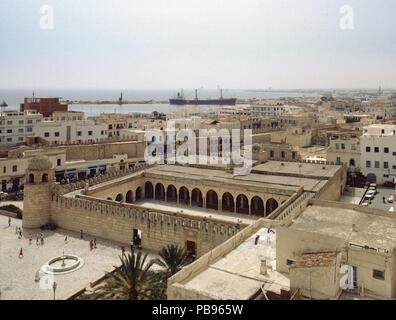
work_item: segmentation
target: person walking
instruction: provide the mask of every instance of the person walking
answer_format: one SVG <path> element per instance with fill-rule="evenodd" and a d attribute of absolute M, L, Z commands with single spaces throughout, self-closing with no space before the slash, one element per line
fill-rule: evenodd
<path fill-rule="evenodd" d="M 91 252 L 93 248 L 93 242 L 94 241 L 90 240 L 89 245 Z"/>
<path fill-rule="evenodd" d="M 134 244 L 133 238 L 130 243 L 131 252 L 133 252 L 133 248 Z"/>
<path fill-rule="evenodd" d="M 42 232 L 40 236 L 41 240 L 41 245 L 44 245 L 44 240 Z"/>
<path fill-rule="evenodd" d="M 65 237 L 65 240 L 64 241 L 66 245 L 68 243 L 68 239 L 66 235 Z"/>
<path fill-rule="evenodd" d="M 83 230 L 80 230 L 80 239 L 83 239 Z"/>
<path fill-rule="evenodd" d="M 31 245 L 32 241 L 32 234 L 29 234 L 29 245 Z"/>
<path fill-rule="evenodd" d="M 23 258 L 23 250 L 21 247 L 19 254 L 19 258 Z"/>
<path fill-rule="evenodd" d="M 8 225 L 10 228 L 11 224 L 11 217 L 9 217 L 8 221 Z"/>
<path fill-rule="evenodd" d="M 96 238 L 94 238 L 93 243 L 95 250 L 97 247 L 97 242 Z"/>

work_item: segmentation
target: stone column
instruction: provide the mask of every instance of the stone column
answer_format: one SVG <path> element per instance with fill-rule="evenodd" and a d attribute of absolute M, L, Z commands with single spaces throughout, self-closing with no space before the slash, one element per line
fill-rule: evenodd
<path fill-rule="evenodd" d="M 218 211 L 222 211 L 222 200 L 218 200 Z"/>

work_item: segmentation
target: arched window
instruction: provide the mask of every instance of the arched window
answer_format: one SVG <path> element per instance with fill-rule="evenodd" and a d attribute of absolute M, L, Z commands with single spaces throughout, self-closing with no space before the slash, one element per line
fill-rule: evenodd
<path fill-rule="evenodd" d="M 238 195 L 236 203 L 236 212 L 239 213 L 249 214 L 249 203 L 248 199 L 245 195 L 241 194 L 239 195 Z"/>
<path fill-rule="evenodd" d="M 189 190 L 185 187 L 181 187 L 179 190 L 179 203 L 184 204 L 188 206 L 190 203 L 190 199 Z"/>
<path fill-rule="evenodd" d="M 266 203 L 266 215 L 268 215 L 274 211 L 278 206 L 278 202 L 275 199 L 271 198 L 272 199 L 268 199 Z"/>
<path fill-rule="evenodd" d="M 147 181 L 145 184 L 145 198 L 148 199 L 153 199 L 153 186 L 151 182 Z"/>
<path fill-rule="evenodd" d="M 260 197 L 256 196 L 252 198 L 251 203 L 251 214 L 254 215 L 260 216 L 264 216 L 264 205 L 263 201 Z"/>
<path fill-rule="evenodd" d="M 173 202 L 177 202 L 177 191 L 175 187 L 176 186 L 170 185 L 167 188 L 167 201 Z"/>
<path fill-rule="evenodd" d="M 349 166 L 351 167 L 355 167 L 355 159 L 351 158 L 350 161 Z"/>
<path fill-rule="evenodd" d="M 133 192 L 134 191 L 130 190 L 126 193 L 126 197 L 125 198 L 127 203 L 132 203 L 133 197 Z"/>
<path fill-rule="evenodd" d="M 42 175 L 42 182 L 48 182 L 48 173 L 47 175 L 46 173 Z"/>
<path fill-rule="evenodd" d="M 155 188 L 155 200 L 158 200 L 165 201 L 165 189 L 163 185 L 164 184 L 158 183 L 157 184 Z"/>
<path fill-rule="evenodd" d="M 217 210 L 218 210 L 218 197 L 216 192 L 212 190 L 210 190 L 207 192 L 206 199 L 206 208 Z"/>
<path fill-rule="evenodd" d="M 203 201 L 202 192 L 198 189 L 196 188 L 192 190 L 191 197 L 191 204 L 195 206 L 202 207 L 203 205 Z"/>
<path fill-rule="evenodd" d="M 142 191 L 141 187 L 138 187 L 136 190 L 136 198 L 135 196 L 136 201 L 138 201 L 142 199 Z"/>
<path fill-rule="evenodd" d="M 222 211 L 227 211 L 234 212 L 234 199 L 232 195 L 229 193 L 227 192 L 223 194 L 222 199 Z"/>
<path fill-rule="evenodd" d="M 123 201 L 123 195 L 122 194 L 118 194 L 116 197 L 115 201 L 119 201 L 117 202 Z"/>
<path fill-rule="evenodd" d="M 34 175 L 33 174 L 29 174 L 29 183 L 34 183 Z"/>

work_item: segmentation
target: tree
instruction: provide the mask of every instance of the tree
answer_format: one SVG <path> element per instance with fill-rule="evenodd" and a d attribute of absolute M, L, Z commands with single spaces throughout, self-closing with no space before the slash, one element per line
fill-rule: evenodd
<path fill-rule="evenodd" d="M 103 298 L 106 299 L 135 300 L 142 300 L 151 299 L 152 291 L 156 284 L 156 277 L 154 277 L 154 272 L 150 270 L 154 263 L 154 261 L 150 261 L 146 263 L 147 253 L 144 255 L 140 252 L 136 254 L 134 251 L 126 256 L 120 257 L 122 264 L 120 267 L 116 268 L 113 273 L 107 273 L 108 278 L 105 282 L 105 284 L 97 288 L 92 295 L 92 298 L 97 299 Z"/>
<path fill-rule="evenodd" d="M 179 246 L 171 245 L 167 245 L 169 246 L 163 247 L 159 254 L 161 258 L 157 258 L 154 262 L 165 269 L 166 277 L 167 278 L 171 277 L 179 271 L 190 262 L 189 259 L 189 254 L 186 250 Z"/>
<path fill-rule="evenodd" d="M 159 115 L 159 112 L 157 111 L 153 111 L 152 114 L 155 119 L 158 119 Z"/>

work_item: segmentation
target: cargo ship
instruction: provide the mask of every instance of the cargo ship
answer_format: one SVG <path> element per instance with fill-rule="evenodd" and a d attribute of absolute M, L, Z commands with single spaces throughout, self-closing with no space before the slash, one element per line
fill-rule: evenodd
<path fill-rule="evenodd" d="M 181 92 L 178 92 L 176 97 L 172 99 L 169 99 L 169 103 L 175 105 L 235 105 L 236 103 L 236 98 L 223 98 L 222 93 L 222 88 L 220 91 L 220 98 L 218 99 L 198 99 L 197 90 L 196 88 L 195 93 L 195 98 L 190 100 L 189 99 L 185 99 L 182 89 Z"/>

